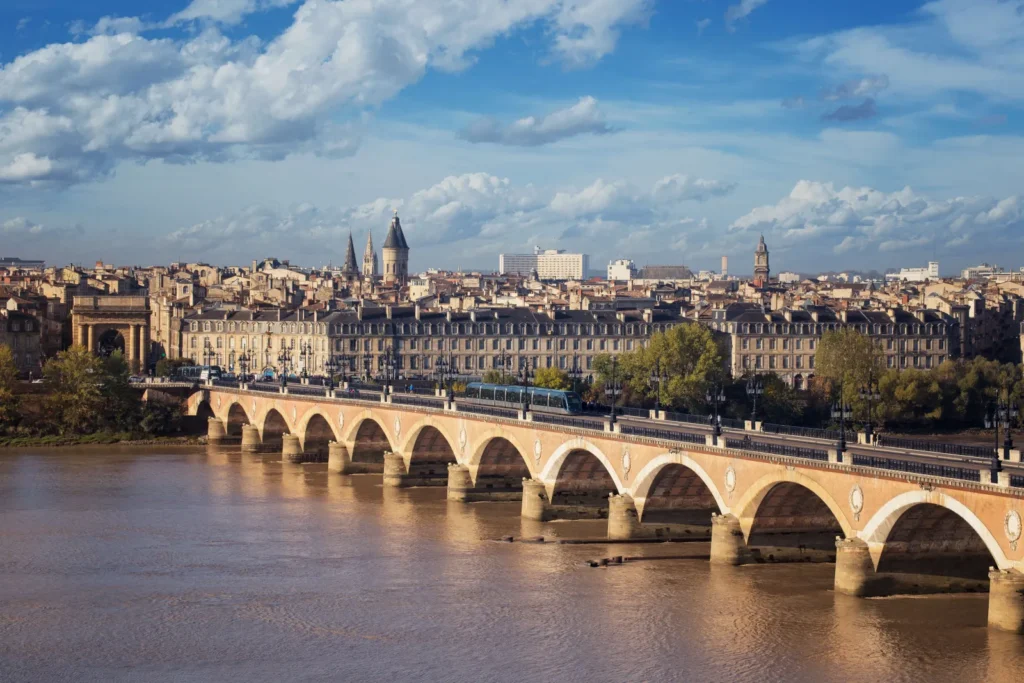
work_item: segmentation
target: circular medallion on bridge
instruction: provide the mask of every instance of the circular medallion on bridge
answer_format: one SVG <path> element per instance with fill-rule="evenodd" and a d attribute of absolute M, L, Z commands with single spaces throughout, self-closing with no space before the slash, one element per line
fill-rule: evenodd
<path fill-rule="evenodd" d="M 1022 521 L 1021 516 L 1016 510 L 1012 510 L 1006 513 L 1004 521 L 1004 530 L 1011 545 L 1015 550 L 1016 544 L 1022 534 Z"/>
<path fill-rule="evenodd" d="M 725 475 L 725 486 L 728 492 L 732 493 L 735 490 L 737 477 L 734 468 L 730 465 L 727 469 Z"/>
<path fill-rule="evenodd" d="M 396 416 L 394 424 L 394 429 L 396 437 L 401 435 L 401 422 L 400 417 Z"/>
<path fill-rule="evenodd" d="M 542 453 L 542 447 L 541 442 L 539 438 L 535 440 L 534 449 L 534 456 L 535 462 L 538 466 L 540 464 Z"/>
<path fill-rule="evenodd" d="M 851 510 L 854 514 L 855 520 L 859 521 L 860 514 L 864 507 L 864 495 L 862 490 L 858 484 L 855 484 L 852 488 L 849 495 L 849 502 Z"/>
<path fill-rule="evenodd" d="M 628 480 L 631 467 L 631 456 L 628 447 L 626 447 L 622 455 L 622 466 L 624 474 L 624 478 Z"/>

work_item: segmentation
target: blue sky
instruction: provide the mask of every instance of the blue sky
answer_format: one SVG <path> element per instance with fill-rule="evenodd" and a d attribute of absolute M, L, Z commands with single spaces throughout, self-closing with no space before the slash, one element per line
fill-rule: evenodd
<path fill-rule="evenodd" d="M 380 244 L 392 209 L 398 208 L 412 246 L 412 268 L 496 268 L 498 253 L 542 246 L 587 251 L 595 268 L 613 258 L 711 269 L 727 254 L 734 272 L 749 272 L 758 234 L 765 233 L 777 271 L 892 267 L 939 259 L 946 273 L 983 260 L 1014 268 L 1024 265 L 1023 170 L 1024 0 L 937 0 L 933 2 L 746 0 L 150 0 L 143 16 L 129 0 L 5 0 L 0 12 L 0 252 L 62 263 L 98 260 L 145 264 L 181 259 L 240 264 L 270 254 L 308 265 L 340 261 L 349 230 L 361 246 L 370 230 Z"/>

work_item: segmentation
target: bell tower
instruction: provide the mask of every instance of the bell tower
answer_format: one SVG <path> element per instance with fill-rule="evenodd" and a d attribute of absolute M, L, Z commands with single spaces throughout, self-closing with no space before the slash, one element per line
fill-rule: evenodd
<path fill-rule="evenodd" d="M 763 288 L 768 284 L 770 277 L 769 254 L 764 238 L 762 234 L 755 252 L 754 265 L 754 275 L 753 282 L 756 287 Z"/>

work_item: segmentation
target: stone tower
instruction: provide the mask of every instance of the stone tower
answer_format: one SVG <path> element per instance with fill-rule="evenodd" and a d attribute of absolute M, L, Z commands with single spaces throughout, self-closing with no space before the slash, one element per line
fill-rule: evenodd
<path fill-rule="evenodd" d="M 354 251 L 354 246 L 351 231 L 348 238 L 344 264 L 341 271 L 342 276 L 348 279 L 357 279 L 359 276 L 359 270 L 356 261 Z"/>
<path fill-rule="evenodd" d="M 769 253 L 762 233 L 755 253 L 754 266 L 754 285 L 758 287 L 763 287 L 768 284 L 770 277 Z"/>
<path fill-rule="evenodd" d="M 365 278 L 373 279 L 379 275 L 378 258 L 373 246 L 372 237 L 372 233 L 368 232 L 367 242 L 363 257 L 363 266 L 362 271 Z"/>
<path fill-rule="evenodd" d="M 406 284 L 408 277 L 408 264 L 409 248 L 403 233 L 397 210 L 395 210 L 383 247 L 383 275 L 385 284 L 395 284 L 402 285 Z"/>

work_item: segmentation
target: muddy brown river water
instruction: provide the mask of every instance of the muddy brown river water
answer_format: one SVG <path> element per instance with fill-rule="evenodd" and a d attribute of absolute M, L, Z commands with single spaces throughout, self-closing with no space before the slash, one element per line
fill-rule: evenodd
<path fill-rule="evenodd" d="M 601 536 L 603 522 L 535 523 L 520 520 L 518 503 L 449 504 L 442 489 L 383 489 L 378 476 L 329 476 L 324 465 L 284 465 L 252 455 L 179 449 L 70 449 L 0 453 L 0 679 L 3 683 L 159 681 L 695 681 L 764 682 L 825 681 L 1024 681 L 1024 638 L 987 630 L 985 595 L 861 600 L 831 593 L 832 565 L 784 565 L 725 568 L 708 566 L 708 544 L 616 546 L 500 543 L 500 536 Z M 585 560 L 619 554 L 640 556 L 689 555 L 690 559 L 646 560 L 600 569 L 587 568 Z"/>

